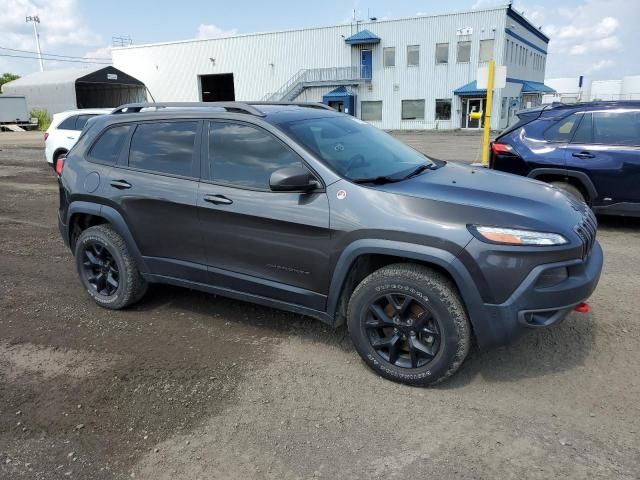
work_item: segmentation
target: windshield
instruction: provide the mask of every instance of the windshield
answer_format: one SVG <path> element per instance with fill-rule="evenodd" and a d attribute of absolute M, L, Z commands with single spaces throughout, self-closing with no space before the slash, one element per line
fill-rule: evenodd
<path fill-rule="evenodd" d="M 356 181 L 384 178 L 400 179 L 414 171 L 420 166 L 435 167 L 434 163 L 422 154 L 392 137 L 392 136 L 353 117 L 345 116 L 330 116 L 289 122 L 279 125 L 286 133 L 304 146 L 341 176 Z"/>

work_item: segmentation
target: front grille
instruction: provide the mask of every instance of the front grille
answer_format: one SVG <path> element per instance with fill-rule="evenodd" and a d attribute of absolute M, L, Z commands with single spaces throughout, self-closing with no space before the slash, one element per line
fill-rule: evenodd
<path fill-rule="evenodd" d="M 582 256 L 584 258 L 589 255 L 595 242 L 597 231 L 597 220 L 590 208 L 585 206 L 585 207 L 582 213 L 583 215 L 581 221 L 576 225 L 575 230 L 582 242 L 583 247 Z"/>

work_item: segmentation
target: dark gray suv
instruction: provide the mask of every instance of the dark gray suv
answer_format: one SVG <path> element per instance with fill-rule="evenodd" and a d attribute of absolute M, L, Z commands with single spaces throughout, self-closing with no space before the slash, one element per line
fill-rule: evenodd
<path fill-rule="evenodd" d="M 529 179 L 430 159 L 368 124 L 317 104 L 229 103 L 199 104 L 132 104 L 89 121 L 79 140 L 60 167 L 60 232 L 75 256 L 82 285 L 99 306 L 120 310 L 142 298 L 149 283 L 165 283 L 188 287 L 305 314 L 334 326 L 346 323 L 357 351 L 370 367 L 386 378 L 414 385 L 434 384 L 452 375 L 461 366 L 473 341 L 481 348 L 506 344 L 528 329 L 550 326 L 584 303 L 596 287 L 604 259 L 596 237 L 597 221 L 589 208 L 554 187 Z"/>

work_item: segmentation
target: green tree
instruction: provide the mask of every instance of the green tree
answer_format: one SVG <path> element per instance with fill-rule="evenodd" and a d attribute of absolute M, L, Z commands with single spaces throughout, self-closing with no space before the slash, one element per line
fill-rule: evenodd
<path fill-rule="evenodd" d="M 0 88 L 6 83 L 17 79 L 21 77 L 20 76 L 15 74 L 6 72 L 0 76 Z"/>

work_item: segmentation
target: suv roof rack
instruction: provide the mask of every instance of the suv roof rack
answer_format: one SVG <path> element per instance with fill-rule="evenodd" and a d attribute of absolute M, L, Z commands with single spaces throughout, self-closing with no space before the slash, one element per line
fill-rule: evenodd
<path fill-rule="evenodd" d="M 242 102 L 164 102 L 160 103 L 132 103 L 119 106 L 111 114 L 132 113 L 136 113 L 145 108 L 155 108 L 159 109 L 164 108 L 222 108 L 229 112 L 238 113 L 243 113 L 263 117 L 267 115 L 249 104 Z"/>
<path fill-rule="evenodd" d="M 607 101 L 601 100 L 595 100 L 593 101 L 583 101 L 571 103 L 566 103 L 555 101 L 550 104 L 550 108 L 574 108 L 584 106 L 611 106 L 620 105 L 624 106 L 633 105 L 633 106 L 640 105 L 640 100 L 611 100 Z"/>
<path fill-rule="evenodd" d="M 154 108 L 158 109 L 165 108 L 222 108 L 229 112 L 238 113 L 243 113 L 263 117 L 267 115 L 255 106 L 296 106 L 306 108 L 324 109 L 333 111 L 334 109 L 322 103 L 304 102 L 270 102 L 266 101 L 250 102 L 236 102 L 226 101 L 224 102 L 178 102 L 132 103 L 119 106 L 111 112 L 112 114 L 131 113 L 137 113 L 146 108 Z"/>

